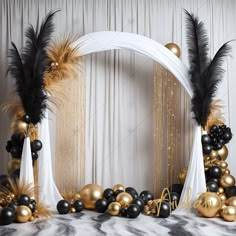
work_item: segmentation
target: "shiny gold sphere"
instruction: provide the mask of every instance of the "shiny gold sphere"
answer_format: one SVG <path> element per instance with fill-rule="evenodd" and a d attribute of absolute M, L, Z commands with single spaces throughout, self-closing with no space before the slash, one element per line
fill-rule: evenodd
<path fill-rule="evenodd" d="M 179 58 L 181 54 L 181 51 L 178 45 L 174 43 L 169 43 L 164 46 L 167 48 Z"/>
<path fill-rule="evenodd" d="M 70 211 L 71 213 L 75 213 L 76 211 L 77 210 L 73 207 L 71 207 Z"/>
<path fill-rule="evenodd" d="M 20 169 L 21 161 L 17 159 L 12 159 L 8 161 L 7 167 L 8 173 L 9 175 L 15 171 L 15 170 Z"/>
<path fill-rule="evenodd" d="M 204 162 L 210 161 L 211 157 L 209 156 L 204 156 Z"/>
<path fill-rule="evenodd" d="M 118 194 L 116 198 L 116 202 L 120 203 L 121 207 L 125 207 L 129 205 L 130 205 L 133 200 L 132 196 L 128 193 L 126 192 L 122 192 Z"/>
<path fill-rule="evenodd" d="M 82 198 L 81 197 L 79 193 L 76 193 L 74 197 L 74 200 L 78 200 Z"/>
<path fill-rule="evenodd" d="M 209 155 L 210 158 L 212 159 L 216 159 L 218 155 L 216 151 L 214 150 L 212 150 Z"/>
<path fill-rule="evenodd" d="M 226 203 L 228 206 L 232 206 L 236 207 L 236 196 L 232 196 L 234 197 L 230 197 L 226 202 Z"/>
<path fill-rule="evenodd" d="M 96 184 L 88 184 L 83 187 L 75 197 L 77 199 L 81 199 L 83 202 L 86 209 L 95 209 L 95 204 L 97 200 L 103 198 L 103 188 L 100 186 Z"/>
<path fill-rule="evenodd" d="M 236 220 L 236 208 L 233 206 L 228 206 L 224 208 L 223 209 L 220 215 L 221 215 L 222 218 L 226 221 L 227 221 L 231 222 Z"/>
<path fill-rule="evenodd" d="M 21 120 L 17 120 L 12 123 L 11 124 L 11 128 L 13 132 L 13 133 L 26 134 L 27 132 L 27 130 L 28 124 L 24 122 Z"/>
<path fill-rule="evenodd" d="M 198 211 L 202 216 L 210 218 L 213 217 L 215 217 L 220 209 L 221 209 L 221 205 L 222 205 L 220 197 L 215 193 L 211 192 L 206 192 L 202 194 L 201 194 L 197 201 L 196 207 Z"/>
<path fill-rule="evenodd" d="M 220 187 L 219 186 L 218 191 L 220 194 L 224 193 L 224 188 Z"/>
<path fill-rule="evenodd" d="M 226 199 L 227 199 L 225 194 L 224 193 L 220 193 L 222 194 L 219 194 L 219 196 L 222 202 L 226 201 Z"/>
<path fill-rule="evenodd" d="M 120 212 L 121 207 L 120 203 L 116 202 L 113 202 L 109 204 L 108 208 L 107 213 L 113 216 L 118 216 Z"/>
<path fill-rule="evenodd" d="M 221 161 L 220 163 L 220 167 L 224 169 L 226 169 L 228 167 L 228 163 L 224 161 Z"/>
<path fill-rule="evenodd" d="M 181 185 L 182 184 L 183 185 L 185 181 L 187 174 L 188 168 L 186 167 L 184 168 L 180 171 L 178 178 Z"/>
<path fill-rule="evenodd" d="M 230 170 L 228 169 L 226 169 L 224 173 L 226 174 L 230 174 Z"/>
<path fill-rule="evenodd" d="M 16 209 L 16 221 L 20 223 L 24 223 L 28 221 L 29 221 L 30 217 L 31 219 L 32 213 L 29 207 L 22 205 L 20 207 L 19 205 Z"/>
<path fill-rule="evenodd" d="M 34 216 L 31 216 L 29 220 L 30 221 L 34 221 L 35 220 Z"/>
<path fill-rule="evenodd" d="M 119 190 L 125 191 L 125 187 L 124 186 L 120 184 L 116 184 L 113 188 L 113 190 L 115 193 L 118 189 Z"/>
<path fill-rule="evenodd" d="M 224 188 L 230 187 L 235 185 L 235 179 L 232 175 L 228 174 L 224 174 L 220 179 L 220 186 Z"/>
<path fill-rule="evenodd" d="M 228 150 L 226 146 L 227 145 L 222 145 L 224 146 L 220 149 L 215 152 L 217 152 L 217 156 L 220 156 L 221 158 L 221 160 L 225 161 L 227 158 L 228 154 Z"/>

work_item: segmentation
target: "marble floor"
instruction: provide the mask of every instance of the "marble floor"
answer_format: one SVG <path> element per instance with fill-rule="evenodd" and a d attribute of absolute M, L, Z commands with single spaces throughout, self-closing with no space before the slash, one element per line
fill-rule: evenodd
<path fill-rule="evenodd" d="M 46 221 L 37 221 L 20 224 L 13 224 L 5 226 L 0 226 L 0 236 L 48 236 L 46 235 L 55 236 L 73 235 L 83 236 L 104 235 L 127 236 L 139 236 L 148 235 L 163 236 L 167 235 L 180 236 L 231 236 L 236 235 L 236 222 L 226 222 L 219 218 L 210 219 L 194 216 L 181 216 L 171 215 L 169 218 L 163 219 L 142 215 L 135 219 L 130 219 L 119 217 L 111 217 L 106 214 L 100 214 L 90 211 L 84 211 L 81 213 L 76 213 L 65 215 L 56 215 L 52 218 Z"/>

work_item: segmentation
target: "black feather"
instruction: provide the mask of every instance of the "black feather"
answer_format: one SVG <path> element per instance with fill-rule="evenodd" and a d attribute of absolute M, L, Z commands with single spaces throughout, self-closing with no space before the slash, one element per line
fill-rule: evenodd
<path fill-rule="evenodd" d="M 13 44 L 13 48 L 11 49 L 9 54 L 11 61 L 8 69 L 12 76 L 16 82 L 16 89 L 19 96 L 21 100 L 25 113 L 30 116 L 31 123 L 36 124 L 41 121 L 44 116 L 44 112 L 47 106 L 47 96 L 44 90 L 44 73 L 48 68 L 49 60 L 46 51 L 48 45 L 51 39 L 52 34 L 54 29 L 53 20 L 53 16 L 58 11 L 53 11 L 55 12 L 50 12 L 42 23 L 40 29 L 37 26 L 35 31 L 32 25 L 28 27 L 25 33 L 26 39 L 26 44 L 22 51 L 21 56 L 19 53 L 15 45 Z"/>
<path fill-rule="evenodd" d="M 193 88 L 192 109 L 194 117 L 198 124 L 205 128 L 206 123 L 210 112 L 210 108 L 213 97 L 215 96 L 218 88 L 219 83 L 221 82 L 223 77 L 224 71 L 222 67 L 224 62 L 225 57 L 230 53 L 231 47 L 226 43 L 220 48 L 212 60 L 210 59 L 209 54 L 208 37 L 203 23 L 201 22 L 191 14 L 185 10 L 187 23 L 187 37 L 188 53 L 190 68 L 189 72 L 190 74 L 190 80 Z"/>

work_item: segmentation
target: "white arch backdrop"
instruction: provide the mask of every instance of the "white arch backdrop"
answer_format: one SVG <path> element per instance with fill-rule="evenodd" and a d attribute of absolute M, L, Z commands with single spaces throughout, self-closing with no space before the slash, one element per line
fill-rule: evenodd
<path fill-rule="evenodd" d="M 191 97 L 192 97 L 192 90 L 188 78 L 188 72 L 185 66 L 175 55 L 162 45 L 155 41 L 147 37 L 131 33 L 117 32 L 105 31 L 107 32 L 97 32 L 88 34 L 78 39 L 73 46 L 78 48 L 81 56 L 97 52 L 116 49 L 126 49 L 133 50 L 153 59 L 171 72 L 181 83 Z M 47 160 L 51 158 L 50 138 L 48 124 L 47 113 L 46 117 L 43 121 L 40 126 L 39 138 L 47 144 L 40 153 L 38 161 L 39 165 L 39 195 L 40 199 L 47 203 L 55 209 L 57 201 L 61 198 L 53 179 L 52 168 L 51 161 Z M 196 123 L 194 140 L 189 165 L 188 172 L 180 201 L 187 201 L 191 192 L 190 201 L 190 205 L 194 202 L 200 194 L 206 190 L 204 170 L 201 143 L 201 128 Z M 179 208 L 176 212 L 176 214 L 185 212 L 185 209 Z M 21 176 L 26 173 L 21 172 Z M 25 159 L 22 156 L 22 161 Z M 27 162 L 23 162 L 27 165 Z"/>

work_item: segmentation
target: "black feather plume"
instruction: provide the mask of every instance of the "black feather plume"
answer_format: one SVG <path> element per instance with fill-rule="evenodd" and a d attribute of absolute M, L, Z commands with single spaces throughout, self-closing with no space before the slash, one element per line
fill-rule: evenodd
<path fill-rule="evenodd" d="M 216 94 L 219 84 L 222 80 L 224 72 L 222 67 L 224 62 L 225 57 L 229 54 L 231 48 L 227 42 L 220 48 L 212 60 L 210 59 L 209 54 L 208 39 L 206 31 L 202 22 L 201 22 L 191 14 L 185 10 L 187 22 L 187 37 L 188 53 L 190 68 L 189 72 L 190 74 L 190 78 L 193 90 L 192 106 L 192 110 L 194 114 L 194 117 L 198 124 L 205 128 L 208 116 L 210 112 L 210 106 L 213 98 Z"/>
<path fill-rule="evenodd" d="M 31 123 L 36 124 L 41 121 L 44 116 L 44 112 L 46 108 L 47 96 L 44 90 L 44 73 L 48 68 L 49 60 L 46 51 L 48 45 L 51 39 L 52 34 L 54 29 L 53 20 L 53 16 L 58 11 L 53 11 L 55 12 L 50 12 L 42 23 L 39 31 L 37 26 L 35 31 L 32 25 L 28 27 L 25 33 L 26 39 L 26 44 L 22 51 L 21 56 L 19 53 L 14 43 L 12 43 L 13 47 L 10 51 L 9 56 L 11 60 L 8 69 L 12 76 L 16 82 L 16 89 L 19 96 L 20 97 L 25 114 L 29 115 Z"/>

